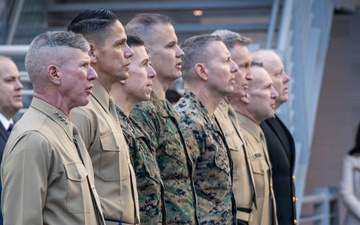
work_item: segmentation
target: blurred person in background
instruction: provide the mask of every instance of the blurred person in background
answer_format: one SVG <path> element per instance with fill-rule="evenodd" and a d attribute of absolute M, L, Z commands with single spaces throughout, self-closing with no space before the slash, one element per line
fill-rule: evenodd
<path fill-rule="evenodd" d="M 342 177 L 340 185 L 340 194 L 345 206 L 346 210 L 345 220 L 343 224 L 346 225 L 360 225 L 360 123 L 359 123 L 356 137 L 355 138 L 355 146 L 344 156 L 343 165 Z"/>
<path fill-rule="evenodd" d="M 11 58 L 1 55 L 0 56 L 0 162 L 1 164 L 3 153 L 7 140 L 12 129 L 14 124 L 13 117 L 23 106 L 22 99 L 22 92 L 23 86 L 20 81 L 20 75 L 18 69 L 16 65 Z M 4 224 L 3 223 L 2 213 L 0 211 L 0 224 Z M 2 185 L 0 183 L 0 194 L 2 189 Z"/>

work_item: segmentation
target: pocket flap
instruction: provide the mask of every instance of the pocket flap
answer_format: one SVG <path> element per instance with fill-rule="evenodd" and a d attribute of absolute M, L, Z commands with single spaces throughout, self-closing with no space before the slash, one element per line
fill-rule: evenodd
<path fill-rule="evenodd" d="M 110 132 L 105 134 L 101 136 L 100 135 L 100 140 L 102 147 L 104 151 L 120 151 L 120 147 L 119 140 L 121 140 L 121 133 Z"/>
<path fill-rule="evenodd" d="M 65 164 L 64 165 L 64 166 L 66 173 L 68 179 L 73 181 L 77 181 L 79 182 L 86 178 L 86 177 L 88 174 L 88 173 L 82 162 L 70 162 Z"/>

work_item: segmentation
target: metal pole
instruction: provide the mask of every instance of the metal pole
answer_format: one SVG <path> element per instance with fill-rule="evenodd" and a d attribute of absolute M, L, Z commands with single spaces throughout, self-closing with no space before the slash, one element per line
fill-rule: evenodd
<path fill-rule="evenodd" d="M 274 33 L 275 28 L 276 26 L 277 16 L 279 8 L 279 1 L 281 0 L 274 0 L 272 8 L 271 16 L 269 25 L 267 38 L 265 48 L 266 46 L 266 50 L 267 49 L 271 48 L 272 41 Z"/>
<path fill-rule="evenodd" d="M 10 27 L 8 37 L 6 43 L 8 45 L 12 44 L 17 28 L 21 14 L 23 8 L 24 2 L 26 0 L 16 0 L 15 5 L 15 11 L 11 19 L 10 20 Z"/>

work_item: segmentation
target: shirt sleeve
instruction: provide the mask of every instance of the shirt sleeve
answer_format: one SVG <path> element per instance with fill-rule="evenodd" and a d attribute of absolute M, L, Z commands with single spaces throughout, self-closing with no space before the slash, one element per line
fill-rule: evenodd
<path fill-rule="evenodd" d="M 2 207 L 4 218 L 4 224 L 43 224 L 43 219 L 42 210 L 43 210 L 47 193 L 48 179 L 51 175 L 51 173 L 49 173 L 50 167 L 54 165 L 51 154 L 51 146 L 44 136 L 35 131 L 31 131 L 18 138 L 12 146 L 8 155 L 3 163 L 1 170 L 1 177 L 3 186 L 2 197 Z"/>

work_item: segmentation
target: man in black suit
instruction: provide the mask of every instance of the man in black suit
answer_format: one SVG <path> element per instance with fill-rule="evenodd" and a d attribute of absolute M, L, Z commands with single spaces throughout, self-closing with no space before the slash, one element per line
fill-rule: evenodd
<path fill-rule="evenodd" d="M 8 57 L 0 55 L 0 162 L 1 162 L 4 149 L 11 130 L 13 125 L 12 117 L 23 107 L 22 98 L 22 92 L 23 86 L 20 82 L 20 75 L 17 67 L 15 63 Z M 0 212 L 0 224 L 3 224 L 2 214 Z M 0 194 L 2 187 L 0 184 Z"/>
<path fill-rule="evenodd" d="M 269 157 L 272 165 L 273 185 L 277 208 L 278 225 L 285 225 L 296 224 L 296 208 L 295 204 L 297 200 L 295 194 L 294 177 L 293 175 L 295 163 L 295 146 L 293 137 L 280 118 L 275 115 L 273 117 L 266 120 L 261 123 L 261 127 L 265 135 L 268 149 Z M 285 73 L 283 64 L 279 56 L 271 50 L 258 50 L 251 53 L 251 61 L 262 63 L 264 68 L 269 74 L 273 81 L 273 85 L 279 96 L 276 100 L 276 109 L 282 104 L 288 101 L 288 84 L 290 77 Z"/>
<path fill-rule="evenodd" d="M 20 82 L 20 75 L 17 67 L 15 63 L 8 57 L 0 55 L 0 161 L 1 163 L 4 148 L 8 137 L 12 127 L 13 123 L 12 117 L 23 107 L 22 98 L 22 92 L 23 86 Z"/>

